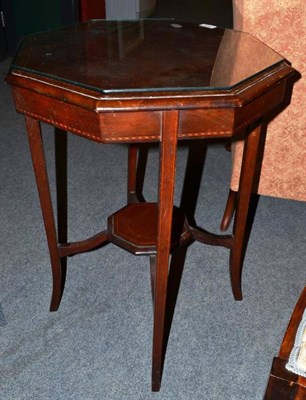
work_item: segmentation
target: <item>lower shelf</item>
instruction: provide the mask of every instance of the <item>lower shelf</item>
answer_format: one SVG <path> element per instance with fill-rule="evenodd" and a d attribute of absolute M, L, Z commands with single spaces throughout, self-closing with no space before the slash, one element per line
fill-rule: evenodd
<path fill-rule="evenodd" d="M 156 253 L 157 233 L 157 229 L 158 207 L 157 203 L 136 203 L 129 204 L 109 217 L 108 222 L 108 232 L 109 240 L 120 247 L 136 255 L 148 255 Z M 176 206 L 173 210 L 173 218 L 171 244 L 171 251 L 180 245 L 191 239 L 192 237 L 186 217 Z"/>

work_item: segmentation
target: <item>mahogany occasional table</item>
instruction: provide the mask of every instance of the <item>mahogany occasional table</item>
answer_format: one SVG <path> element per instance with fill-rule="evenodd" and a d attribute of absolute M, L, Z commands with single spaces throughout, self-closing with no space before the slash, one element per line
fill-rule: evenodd
<path fill-rule="evenodd" d="M 306 309 L 306 288 L 305 286 L 296 304 L 294 309 L 280 348 L 278 356 L 274 358 L 265 395 L 263 400 L 302 400 L 306 399 L 306 377 L 292 372 L 286 369 L 286 365 L 290 357 L 290 353 L 295 345 L 296 337 L 299 326 L 303 318 L 303 315 Z"/>
<path fill-rule="evenodd" d="M 294 71 L 282 57 L 250 35 L 232 30 L 210 29 L 193 24 L 177 23 L 171 20 L 142 20 L 138 21 L 93 21 L 26 37 L 20 45 L 6 81 L 11 85 L 17 112 L 24 114 L 51 259 L 53 282 L 51 311 L 57 310 L 62 296 L 67 256 L 95 249 L 104 243 L 111 242 L 135 254 L 145 254 L 150 256 L 154 308 L 152 390 L 158 391 L 160 387 L 165 347 L 165 322 L 167 297 L 169 256 L 171 252 L 194 240 L 213 245 L 230 248 L 230 276 L 234 298 L 241 301 L 241 275 L 246 225 L 253 182 L 258 164 L 258 149 L 261 137 L 261 122 L 263 117 L 282 103 L 287 81 Z M 58 232 L 55 226 L 40 127 L 40 120 L 56 127 L 58 166 L 65 155 L 66 131 L 99 143 L 129 143 L 129 177 L 128 184 L 129 200 L 126 207 L 109 217 L 107 229 L 88 239 L 73 243 L 68 243 L 65 216 L 65 195 L 58 202 Z M 245 148 L 233 234 L 221 236 L 190 226 L 181 211 L 173 205 L 177 142 L 186 139 L 201 140 L 222 139 L 226 141 L 245 138 Z M 159 173 L 159 194 L 157 203 L 139 202 L 136 193 L 137 146 L 144 142 L 160 142 Z M 57 175 L 66 173 L 58 168 Z M 63 186 L 59 192 L 65 192 Z"/>

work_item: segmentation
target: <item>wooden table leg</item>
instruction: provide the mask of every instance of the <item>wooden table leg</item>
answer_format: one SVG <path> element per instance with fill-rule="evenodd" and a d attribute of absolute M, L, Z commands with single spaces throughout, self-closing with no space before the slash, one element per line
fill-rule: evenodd
<path fill-rule="evenodd" d="M 257 162 L 262 131 L 262 126 L 260 123 L 252 132 L 247 135 L 245 143 L 242 164 L 238 195 L 237 196 L 237 206 L 235 216 L 233 232 L 234 240 L 230 255 L 230 273 L 232 289 L 235 300 L 242 300 L 241 281 L 242 268 L 245 251 L 247 223 L 252 191 L 257 168 L 258 168 Z"/>
<path fill-rule="evenodd" d="M 152 371 L 152 391 L 159 391 L 161 382 L 162 373 L 165 350 L 164 345 L 165 321 L 168 274 L 170 249 L 174 191 L 176 164 L 177 131 L 178 125 L 178 111 L 166 111 L 163 116 L 163 128 L 160 153 L 160 167 L 159 190 L 157 241 L 156 272 L 154 306 L 153 350 Z"/>
<path fill-rule="evenodd" d="M 146 201 L 145 200 L 142 193 L 148 153 L 148 147 L 140 144 L 130 144 L 128 150 L 128 176 L 127 195 L 127 199 L 128 203 L 134 203 Z"/>
<path fill-rule="evenodd" d="M 198 199 L 204 168 L 206 158 L 207 148 L 207 141 L 198 140 L 196 141 L 192 141 L 189 145 L 188 157 L 187 162 L 181 198 L 180 207 L 179 207 L 183 212 L 187 218 L 189 224 L 196 227 L 195 215 L 196 207 Z"/>
<path fill-rule="evenodd" d="M 134 144 L 130 144 L 128 147 L 128 174 L 127 195 L 127 199 L 128 203 L 132 203 L 135 201 L 136 193 L 137 166 L 138 156 L 139 147 L 138 146 Z"/>
<path fill-rule="evenodd" d="M 46 232 L 51 262 L 53 281 L 53 289 L 50 308 L 51 311 L 56 311 L 59 306 L 62 294 L 62 277 L 61 264 L 58 249 L 58 244 L 51 198 L 48 179 L 41 132 L 40 123 L 36 120 L 29 117 L 25 117 L 33 165 L 39 196 L 42 213 Z"/>
<path fill-rule="evenodd" d="M 298 329 L 303 317 L 306 307 L 306 287 L 304 287 L 292 314 L 279 351 L 278 357 L 274 358 L 266 391 L 264 398 L 264 400 L 306 400 L 306 377 L 296 374 L 286 369 L 286 365 L 290 357 L 290 354 L 294 346 Z"/>
<path fill-rule="evenodd" d="M 68 214 L 67 191 L 67 132 L 57 128 L 55 128 L 55 161 L 56 183 L 57 226 L 58 240 L 59 244 L 63 244 L 68 242 L 68 220 L 67 222 Z M 60 257 L 62 277 L 61 276 L 62 286 L 62 294 L 63 292 L 66 278 L 67 266 L 67 257 Z"/>
<path fill-rule="evenodd" d="M 224 213 L 220 226 L 220 230 L 224 232 L 225 230 L 226 232 L 229 227 L 236 209 L 237 192 L 230 189 Z"/>

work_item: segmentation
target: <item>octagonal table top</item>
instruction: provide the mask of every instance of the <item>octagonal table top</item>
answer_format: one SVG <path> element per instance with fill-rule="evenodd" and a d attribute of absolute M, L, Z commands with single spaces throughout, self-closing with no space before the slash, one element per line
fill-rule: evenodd
<path fill-rule="evenodd" d="M 227 29 L 211 29 L 197 24 L 176 22 L 168 19 L 163 20 L 114 21 L 97 20 L 27 36 L 22 40 L 12 64 L 12 71 L 22 71 L 46 78 L 107 94 L 141 92 L 174 92 L 207 91 L 232 88 L 251 78 L 276 67 L 284 61 L 283 57 L 249 34 Z"/>

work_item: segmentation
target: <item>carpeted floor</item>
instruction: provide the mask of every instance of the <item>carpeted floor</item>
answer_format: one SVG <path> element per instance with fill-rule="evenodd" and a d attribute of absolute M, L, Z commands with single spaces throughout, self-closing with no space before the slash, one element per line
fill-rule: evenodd
<path fill-rule="evenodd" d="M 189 248 L 167 351 L 161 393 L 150 393 L 152 321 L 152 311 L 148 259 L 135 257 L 111 244 L 93 253 L 70 258 L 65 294 L 59 312 L 48 312 L 51 288 L 49 258 L 30 158 L 23 118 L 15 113 L 9 88 L 1 83 L 0 206 L 0 398 L 4 400 L 150 400 L 260 400 L 263 396 L 273 356 L 277 353 L 293 307 L 305 283 L 306 249 L 306 203 L 264 197 L 260 200 L 244 265 L 243 278 L 244 301 L 234 302 L 231 292 L 228 269 L 228 250 L 195 243 Z M 95 144 L 75 136 L 69 136 L 69 234 L 71 240 L 79 240 L 104 228 L 107 216 L 125 204 L 126 166 L 126 147 Z M 208 150 L 196 214 L 198 224 L 217 233 L 227 195 L 230 172 L 230 155 L 222 145 L 211 145 Z M 156 147 L 150 151 L 144 191 L 149 201 L 156 197 L 158 155 Z M 51 187 L 54 192 L 53 135 L 51 127 L 43 126 L 47 161 L 49 165 Z M 181 147 L 178 154 L 176 204 L 179 204 L 188 149 Z M 0 81 L 4 79 L 8 66 L 8 61 L 0 63 Z"/>

